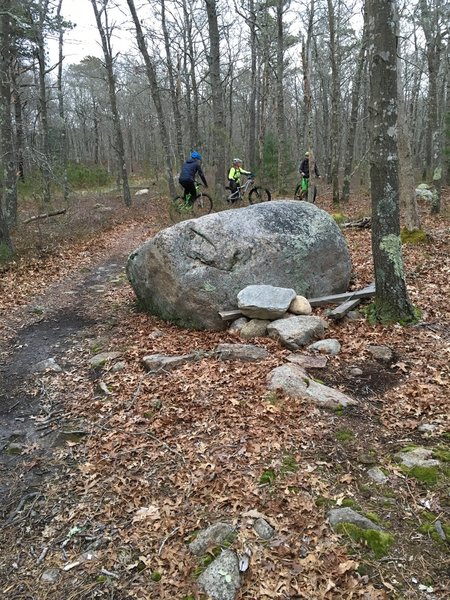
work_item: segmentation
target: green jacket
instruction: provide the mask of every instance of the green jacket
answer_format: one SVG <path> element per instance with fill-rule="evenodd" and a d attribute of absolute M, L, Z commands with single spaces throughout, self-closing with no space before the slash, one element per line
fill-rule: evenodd
<path fill-rule="evenodd" d="M 241 174 L 248 175 L 252 172 L 248 171 L 247 171 L 239 167 L 239 168 L 232 166 L 229 171 L 228 175 L 228 179 L 231 180 L 236 181 L 238 184 L 240 181 Z"/>

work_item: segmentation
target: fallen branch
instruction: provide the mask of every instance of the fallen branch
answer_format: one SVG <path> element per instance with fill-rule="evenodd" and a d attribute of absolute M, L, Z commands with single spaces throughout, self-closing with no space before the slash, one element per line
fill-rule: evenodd
<path fill-rule="evenodd" d="M 371 228 L 371 217 L 364 217 L 356 221 L 351 222 L 347 222 L 342 225 L 342 227 L 346 228 L 350 227 L 359 228 Z"/>
<path fill-rule="evenodd" d="M 51 212 L 33 216 L 23 221 L 23 224 L 27 224 L 31 222 L 36 220 L 43 219 L 62 214 L 66 213 L 67 209 L 64 209 L 66 208 Z"/>

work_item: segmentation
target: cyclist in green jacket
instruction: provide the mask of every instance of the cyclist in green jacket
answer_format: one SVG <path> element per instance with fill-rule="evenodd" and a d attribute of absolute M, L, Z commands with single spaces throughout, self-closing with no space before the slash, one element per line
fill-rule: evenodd
<path fill-rule="evenodd" d="M 236 191 L 240 183 L 241 174 L 247 175 L 251 175 L 251 171 L 247 171 L 242 168 L 242 160 L 238 158 L 234 158 L 233 162 L 228 174 L 229 187 L 233 195 Z"/>

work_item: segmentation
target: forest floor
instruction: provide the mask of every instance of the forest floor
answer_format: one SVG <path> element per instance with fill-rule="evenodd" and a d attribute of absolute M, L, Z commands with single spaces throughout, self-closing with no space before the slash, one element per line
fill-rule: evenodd
<path fill-rule="evenodd" d="M 142 357 L 153 352 L 170 355 L 212 350 L 219 342 L 241 343 L 238 333 L 186 331 L 138 311 L 124 272 L 127 254 L 168 223 L 164 198 L 136 196 L 134 209 L 124 209 L 115 194 L 79 196 L 66 215 L 21 226 L 16 238 L 25 255 L 0 273 L 0 517 L 0 598 L 15 600 L 156 599 L 191 600 L 204 597 L 197 590 L 196 577 L 217 552 L 211 547 L 205 556 L 196 559 L 186 547 L 196 532 L 217 521 L 231 523 L 237 530 L 231 546 L 242 556 L 250 556 L 250 566 L 242 575 L 238 600 L 262 600 L 270 598 L 327 599 L 439 599 L 450 598 L 450 474 L 449 347 L 450 195 L 446 190 L 440 217 L 431 217 L 425 203 L 421 206 L 426 243 L 403 245 L 408 290 L 413 302 L 422 312 L 421 322 L 411 327 L 370 325 L 365 319 L 330 322 L 327 335 L 341 341 L 342 353 L 329 359 L 326 368 L 312 370 L 313 376 L 359 400 L 357 406 L 339 411 L 323 410 L 309 402 L 266 392 L 267 372 L 285 361 L 290 352 L 268 337 L 251 340 L 270 351 L 270 357 L 258 363 L 220 361 L 210 356 L 168 372 L 149 374 L 142 368 Z M 327 520 L 329 509 L 346 505 L 378 522 L 392 537 L 392 544 L 384 550 L 333 532 Z M 353 289 L 359 289 L 373 281 L 370 229 L 344 228 L 354 265 Z M 439 469 L 406 471 L 394 459 L 395 452 L 415 446 L 427 446 L 441 462 Z M 342 210 L 352 220 L 371 214 L 368 198 L 356 194 Z M 259 539 L 252 526 L 257 515 L 262 515 L 276 530 L 270 541 Z M 395 352 L 389 363 L 374 360 L 367 350 L 369 345 L 386 345 Z M 90 360 L 100 352 L 120 352 L 116 360 L 93 366 Z M 377 485 L 366 472 L 378 465 L 389 479 Z M 62 370 L 36 370 L 38 362 L 52 357 Z M 330 195 L 321 195 L 316 204 L 332 214 Z"/>

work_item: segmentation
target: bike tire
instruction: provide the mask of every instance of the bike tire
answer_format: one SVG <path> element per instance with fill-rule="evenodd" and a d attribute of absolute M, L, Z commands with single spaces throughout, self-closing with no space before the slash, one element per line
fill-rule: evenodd
<path fill-rule="evenodd" d="M 250 204 L 254 204 L 269 201 L 271 200 L 271 195 L 270 191 L 266 188 L 259 187 L 255 187 L 250 190 L 249 195 L 249 200 Z"/>
<path fill-rule="evenodd" d="M 178 223 L 182 221 L 193 217 L 193 209 L 187 205 L 183 197 L 178 195 L 175 199 L 173 199 L 169 207 L 169 213 L 172 223 Z"/>
<path fill-rule="evenodd" d="M 305 191 L 303 190 L 302 189 L 301 183 L 297 185 L 297 186 L 294 193 L 294 200 L 301 201 L 303 201 L 305 198 Z"/>
<path fill-rule="evenodd" d="M 194 219 L 204 215 L 209 214 L 212 210 L 213 205 L 211 197 L 207 194 L 203 193 L 200 193 L 194 202 L 193 207 L 193 213 Z"/>

